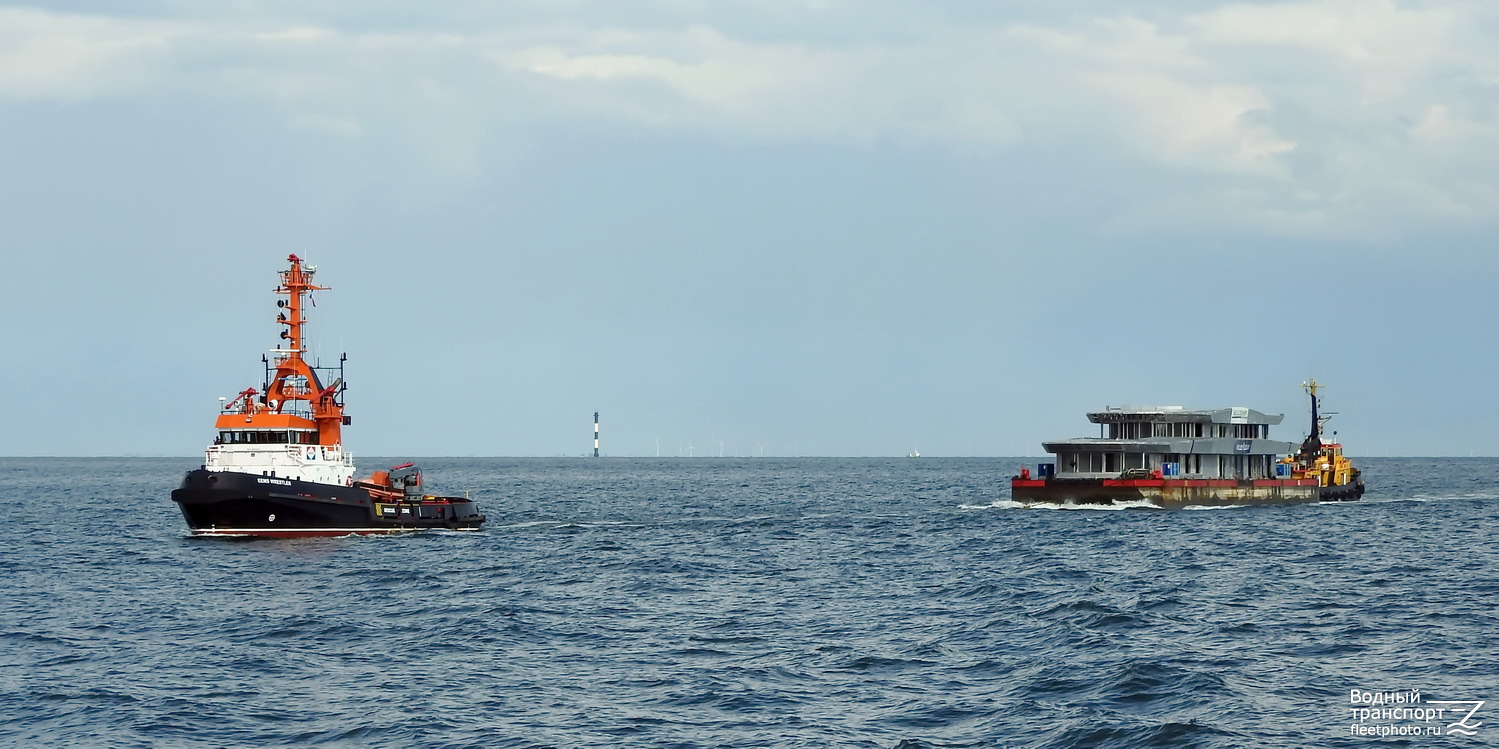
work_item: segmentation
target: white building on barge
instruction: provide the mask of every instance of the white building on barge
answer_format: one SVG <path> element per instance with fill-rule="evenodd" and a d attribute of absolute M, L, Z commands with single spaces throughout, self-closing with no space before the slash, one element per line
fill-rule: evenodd
<path fill-rule="evenodd" d="M 1283 416 L 1241 407 L 1191 411 L 1178 406 L 1152 407 L 1111 407 L 1087 414 L 1089 421 L 1100 425 L 1100 437 L 1077 438 L 1043 443 L 1044 450 L 1057 456 L 1055 464 L 1042 464 L 1039 473 L 1061 479 L 1114 479 L 1123 476 L 1156 476 L 1189 479 L 1230 479 L 1240 481 L 1277 478 L 1277 461 L 1294 450 L 1294 443 L 1269 439 L 1269 428 L 1282 422 Z"/>

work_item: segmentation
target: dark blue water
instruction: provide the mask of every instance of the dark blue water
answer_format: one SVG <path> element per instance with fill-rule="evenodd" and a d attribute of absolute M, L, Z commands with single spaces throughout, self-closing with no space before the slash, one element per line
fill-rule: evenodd
<path fill-rule="evenodd" d="M 0 459 L 0 563 L 0 743 L 11 745 L 158 747 L 313 745 L 376 747 L 1316 747 L 1481 745 L 1499 742 L 1499 551 L 1499 459 L 1362 459 L 1371 492 L 1363 503 L 1192 511 L 1024 510 L 1008 504 L 1006 480 L 1017 460 L 449 459 L 424 461 L 439 491 L 471 491 L 491 520 L 483 532 L 261 542 L 190 539 L 168 492 L 195 459 L 7 459 Z M 1360 738 L 1350 735 L 1350 690 L 1421 690 L 1424 700 L 1490 700 L 1475 738 Z"/>

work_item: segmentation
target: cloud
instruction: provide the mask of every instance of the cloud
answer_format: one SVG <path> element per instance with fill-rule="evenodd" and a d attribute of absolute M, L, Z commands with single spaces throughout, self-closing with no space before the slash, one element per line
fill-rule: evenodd
<path fill-rule="evenodd" d="M 0 7 L 0 97 L 24 99 L 46 98 L 69 100 L 97 96 L 127 95 L 149 84 L 152 79 L 167 73 L 159 65 L 175 46 L 198 32 L 191 24 L 52 13 L 33 9 Z"/>
<path fill-rule="evenodd" d="M 1092 16 L 958 19 L 902 7 L 780 4 L 764 11 L 800 21 L 773 35 L 741 16 L 706 17 L 696 6 L 661 3 L 629 25 L 618 11 L 596 26 L 580 23 L 588 7 L 527 5 L 522 22 L 472 12 L 474 22 L 463 24 L 461 5 L 447 8 L 448 25 L 439 29 L 349 22 L 326 6 L 323 18 L 191 16 L 166 21 L 0 8 L 0 99 L 157 95 L 240 98 L 282 109 L 287 126 L 340 138 L 405 137 L 410 147 L 456 170 L 479 169 L 488 131 L 547 130 L 576 121 L 675 131 L 726 141 L 808 141 L 860 148 L 894 146 L 1006 159 L 1032 153 L 1081 152 L 1135 169 L 1152 183 L 1116 227 L 1227 223 L 1265 231 L 1369 238 L 1423 221 L 1492 223 L 1499 218 L 1495 172 L 1499 155 L 1499 51 L 1489 41 L 1499 8 L 1454 0 L 1413 5 L 1384 0 L 1316 0 L 1265 4 L 1229 3 L 1183 12 L 1121 13 L 1104 4 Z M 1171 203 L 1190 197 L 1199 210 L 1194 217 L 1172 217 Z M 1203 178 L 1215 180 L 1220 200 L 1203 205 Z M 817 28 L 861 28 L 869 32 L 831 36 Z"/>
<path fill-rule="evenodd" d="M 507 72 L 547 79 L 577 107 L 652 124 L 689 127 L 735 138 L 811 139 L 862 144 L 881 138 L 955 142 L 1012 141 L 1014 127 L 988 103 L 955 90 L 970 82 L 955 74 L 967 65 L 945 53 L 947 69 L 925 49 L 872 46 L 821 48 L 808 43 L 752 43 L 732 38 L 719 31 L 699 26 L 679 31 L 630 32 L 615 30 L 581 33 L 544 44 L 490 50 L 485 57 Z"/>
<path fill-rule="evenodd" d="M 1499 153 L 1499 111 L 1494 107 L 1499 57 L 1483 30 L 1499 22 L 1499 11 L 1464 3 L 1433 3 L 1410 7 L 1391 2 L 1320 2 L 1224 5 L 1204 12 L 1147 21 L 1136 18 L 1100 18 L 1068 27 L 1019 27 L 1013 31 L 1058 67 L 1059 88 L 1078 101 L 1101 95 L 1108 102 L 1089 114 L 1108 124 L 1088 137 L 1113 141 L 1150 163 L 1190 172 L 1219 174 L 1223 179 L 1208 194 L 1166 191 L 1122 220 L 1131 229 L 1218 225 L 1278 233 L 1371 240 L 1394 237 L 1404 227 L 1435 222 L 1492 225 L 1499 217 L 1493 172 Z"/>

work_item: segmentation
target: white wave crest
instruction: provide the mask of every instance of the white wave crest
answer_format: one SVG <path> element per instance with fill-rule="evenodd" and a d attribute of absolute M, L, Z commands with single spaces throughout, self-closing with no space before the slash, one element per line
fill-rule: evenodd
<path fill-rule="evenodd" d="M 1031 503 L 1019 502 L 1012 499 L 1000 499 L 986 505 L 974 505 L 968 504 L 960 505 L 960 509 L 1018 509 L 1080 511 L 1115 511 L 1139 509 L 1160 510 L 1160 506 L 1144 500 L 1117 502 L 1110 504 L 1086 504 L 1041 502 Z"/>

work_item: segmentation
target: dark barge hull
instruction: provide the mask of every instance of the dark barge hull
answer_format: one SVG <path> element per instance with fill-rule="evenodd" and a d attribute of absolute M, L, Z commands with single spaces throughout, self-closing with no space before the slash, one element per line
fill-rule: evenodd
<path fill-rule="evenodd" d="M 350 487 L 234 472 L 200 470 L 188 471 L 180 487 L 171 493 L 194 536 L 294 538 L 398 533 L 426 529 L 475 530 L 486 520 L 471 500 L 452 497 L 415 497 L 399 501 L 378 498 L 357 485 Z"/>
<path fill-rule="evenodd" d="M 1012 478 L 1012 500 L 1020 503 L 1089 506 L 1109 506 L 1121 504 L 1171 509 L 1190 507 L 1277 505 L 1357 500 L 1365 490 L 1362 482 L 1338 487 L 1321 487 L 1312 479 L 1266 479 L 1245 481 L 1201 479 L 1059 479 L 1054 477 L 1039 479 Z"/>

